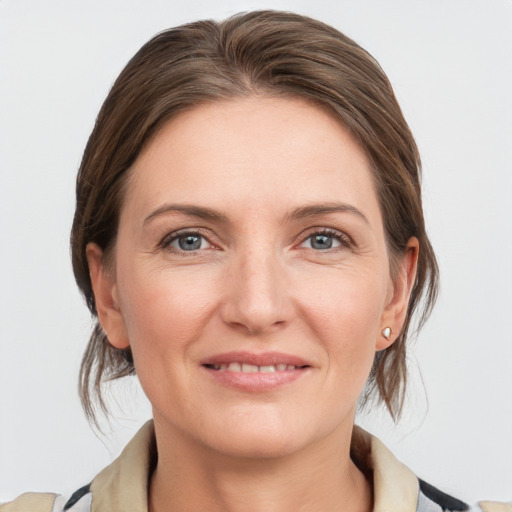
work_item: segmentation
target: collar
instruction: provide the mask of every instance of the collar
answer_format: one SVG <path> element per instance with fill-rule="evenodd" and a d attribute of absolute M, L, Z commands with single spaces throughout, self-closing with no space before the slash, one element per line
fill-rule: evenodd
<path fill-rule="evenodd" d="M 153 420 L 143 426 L 125 448 L 119 457 L 96 476 L 89 487 L 92 492 L 92 512 L 106 510 L 121 510 L 125 512 L 147 512 L 149 478 L 156 454 L 156 446 Z M 419 485 L 417 477 L 390 452 L 381 441 L 359 427 L 355 427 L 352 444 L 352 452 L 356 452 L 359 463 L 364 465 L 373 474 L 374 496 L 374 512 L 415 512 L 417 508 Z"/>
<path fill-rule="evenodd" d="M 148 496 L 148 486 L 152 463 L 156 454 L 156 447 L 154 426 L 152 420 L 145 423 L 124 449 L 119 457 L 97 475 L 89 486 L 93 496 L 91 512 L 117 510 L 125 512 L 147 512 Z"/>

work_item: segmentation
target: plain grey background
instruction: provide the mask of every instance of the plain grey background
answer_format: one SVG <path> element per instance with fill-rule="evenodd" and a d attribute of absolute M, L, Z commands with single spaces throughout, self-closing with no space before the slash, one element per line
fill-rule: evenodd
<path fill-rule="evenodd" d="M 512 200 L 512 99 L 512 2 L 508 0 L 374 0 L 302 1 L 173 0 L 58 1 L 0 0 L 0 502 L 28 490 L 70 493 L 85 484 L 116 455 L 127 440 L 151 414 L 135 380 L 114 386 L 115 416 L 105 437 L 96 438 L 83 417 L 77 395 L 78 366 L 92 323 L 74 284 L 69 258 L 68 237 L 74 206 L 74 178 L 97 112 L 114 79 L 134 52 L 157 31 L 185 22 L 210 17 L 219 19 L 243 10 L 268 8 L 297 11 L 330 23 L 360 43 L 377 58 L 389 76 L 421 150 L 424 167 L 424 196 L 427 224 L 440 261 L 442 290 L 435 312 L 410 352 L 411 379 L 404 419 L 395 427 L 382 411 L 373 410 L 358 421 L 382 439 L 420 477 L 465 500 L 512 499 Z"/>

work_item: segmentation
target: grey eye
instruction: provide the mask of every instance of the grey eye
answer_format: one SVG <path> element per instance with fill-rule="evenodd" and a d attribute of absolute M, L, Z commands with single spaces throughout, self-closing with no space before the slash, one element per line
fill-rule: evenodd
<path fill-rule="evenodd" d="M 190 234 L 189 234 L 178 237 L 176 240 L 179 248 L 184 251 L 193 251 L 201 249 L 204 240 L 202 236 L 198 235 Z"/>
<path fill-rule="evenodd" d="M 340 239 L 340 235 L 327 233 L 316 233 L 306 238 L 302 244 L 301 243 L 302 247 L 305 247 L 321 251 L 339 247 L 343 245 Z"/>
<path fill-rule="evenodd" d="M 206 237 L 195 231 L 183 231 L 176 233 L 172 233 L 161 242 L 161 246 L 162 248 L 178 254 L 182 254 L 188 252 L 193 253 L 197 251 L 201 251 L 213 248 L 213 247 Z"/>
<path fill-rule="evenodd" d="M 315 235 L 311 237 L 311 247 L 314 249 L 328 249 L 332 247 L 333 243 L 333 238 L 332 236 L 324 235 Z"/>

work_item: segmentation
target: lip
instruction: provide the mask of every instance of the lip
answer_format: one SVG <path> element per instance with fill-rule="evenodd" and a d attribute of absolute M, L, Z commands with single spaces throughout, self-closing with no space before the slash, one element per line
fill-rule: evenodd
<path fill-rule="evenodd" d="M 294 355 L 276 352 L 255 353 L 243 351 L 234 351 L 208 357 L 201 361 L 201 367 L 214 381 L 223 386 L 245 392 L 256 393 L 266 392 L 278 389 L 297 380 L 311 372 L 312 365 L 302 358 Z M 284 364 L 297 367 L 292 370 L 284 370 L 268 373 L 251 373 L 227 371 L 220 371 L 213 368 L 214 365 L 229 364 L 232 363 L 243 363 L 260 366 Z"/>
<path fill-rule="evenodd" d="M 277 352 L 254 353 L 246 351 L 233 351 L 230 352 L 218 354 L 208 357 L 201 361 L 201 365 L 213 365 L 235 363 L 245 363 L 259 366 L 283 364 L 297 366 L 297 367 L 312 366 L 309 362 L 297 356 L 289 354 Z"/>

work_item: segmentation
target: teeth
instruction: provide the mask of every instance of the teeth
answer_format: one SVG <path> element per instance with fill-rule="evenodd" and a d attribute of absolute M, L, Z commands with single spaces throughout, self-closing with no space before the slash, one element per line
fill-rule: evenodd
<path fill-rule="evenodd" d="M 267 365 L 259 366 L 251 364 L 245 363 L 239 363 L 236 362 L 228 364 L 226 363 L 212 365 L 212 369 L 220 371 L 240 372 L 249 373 L 272 373 L 278 371 L 292 371 L 301 367 L 280 363 L 276 365 Z"/>
<path fill-rule="evenodd" d="M 243 363 L 241 367 L 242 372 L 249 373 L 256 373 L 259 371 L 259 367 L 255 365 Z"/>
<path fill-rule="evenodd" d="M 228 371 L 237 372 L 243 371 L 242 370 L 242 366 L 238 363 L 230 363 L 227 368 Z"/>

